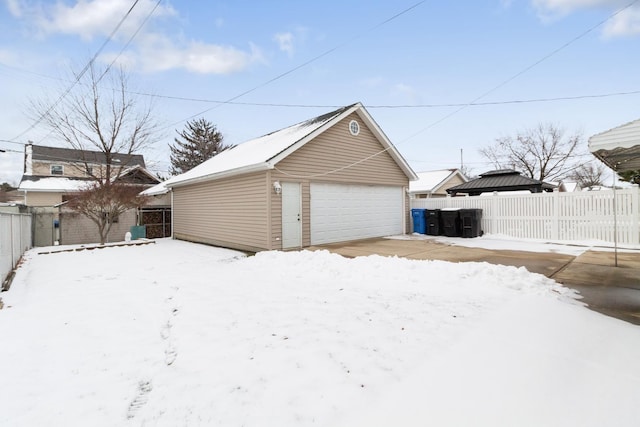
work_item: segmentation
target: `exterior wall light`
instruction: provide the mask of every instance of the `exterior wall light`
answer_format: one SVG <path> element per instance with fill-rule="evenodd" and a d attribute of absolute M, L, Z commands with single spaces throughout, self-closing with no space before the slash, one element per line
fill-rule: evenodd
<path fill-rule="evenodd" d="M 276 194 L 279 195 L 282 193 L 282 187 L 278 180 L 273 183 L 273 187 Z"/>

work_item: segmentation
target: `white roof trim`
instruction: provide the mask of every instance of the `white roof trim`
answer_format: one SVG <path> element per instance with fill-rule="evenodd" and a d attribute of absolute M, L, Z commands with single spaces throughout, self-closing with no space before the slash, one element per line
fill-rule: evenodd
<path fill-rule="evenodd" d="M 166 181 L 166 187 L 171 188 L 184 186 L 206 181 L 220 179 L 237 175 L 273 169 L 273 166 L 265 162 L 220 172 L 202 176 L 184 180 L 173 183 Z"/>

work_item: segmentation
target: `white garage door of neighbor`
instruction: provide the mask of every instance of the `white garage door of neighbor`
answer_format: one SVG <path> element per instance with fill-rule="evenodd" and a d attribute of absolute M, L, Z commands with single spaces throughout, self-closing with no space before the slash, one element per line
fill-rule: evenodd
<path fill-rule="evenodd" d="M 311 235 L 311 244 L 319 244 L 401 234 L 403 230 L 404 200 L 402 187 L 375 186 L 317 183 L 311 183 L 310 187 Z"/>

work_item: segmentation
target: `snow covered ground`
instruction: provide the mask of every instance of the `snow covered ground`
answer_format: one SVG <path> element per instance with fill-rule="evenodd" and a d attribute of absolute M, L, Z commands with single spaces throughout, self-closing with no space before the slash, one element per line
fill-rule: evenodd
<path fill-rule="evenodd" d="M 6 307 L 0 311 L 0 379 L 0 425 L 180 426 L 184 425 L 259 426 L 487 425 L 636 426 L 640 415 L 640 328 L 590 311 L 573 298 L 573 292 L 540 275 L 529 273 L 525 269 L 479 263 L 455 263 L 372 257 L 348 259 L 326 252 L 264 252 L 248 258 L 238 252 L 172 240 L 158 240 L 156 244 L 38 255 L 30 250 L 9 291 L 1 295 Z"/>

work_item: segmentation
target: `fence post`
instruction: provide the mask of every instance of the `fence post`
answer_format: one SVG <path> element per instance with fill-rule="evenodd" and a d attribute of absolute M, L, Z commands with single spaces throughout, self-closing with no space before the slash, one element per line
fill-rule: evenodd
<path fill-rule="evenodd" d="M 637 184 L 632 184 L 632 191 L 632 219 L 631 230 L 634 241 L 632 242 L 635 244 L 640 244 L 640 209 L 639 205 L 640 201 L 640 186 Z"/>
<path fill-rule="evenodd" d="M 498 192 L 494 190 L 491 200 L 491 209 L 492 213 L 491 224 L 491 229 L 490 233 L 494 234 L 498 233 L 497 227 L 498 223 Z"/>
<path fill-rule="evenodd" d="M 559 199 L 560 195 L 558 187 L 553 189 L 553 207 L 552 230 L 552 240 L 559 240 L 559 223 L 560 219 L 559 210 Z"/>

